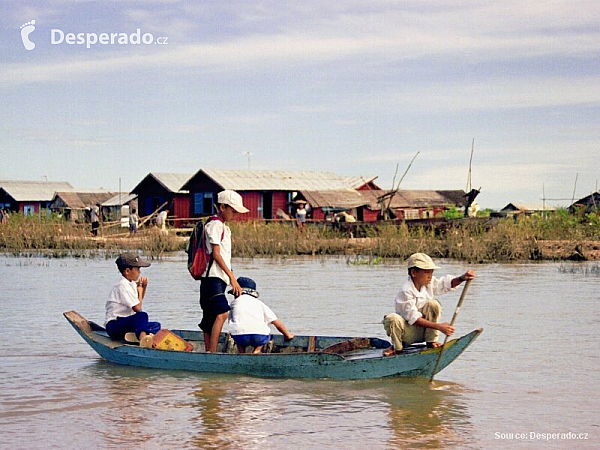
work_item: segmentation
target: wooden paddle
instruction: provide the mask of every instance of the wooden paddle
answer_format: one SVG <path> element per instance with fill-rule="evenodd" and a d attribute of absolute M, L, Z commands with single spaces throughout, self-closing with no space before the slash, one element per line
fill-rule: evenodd
<path fill-rule="evenodd" d="M 472 280 L 467 280 L 462 292 L 458 303 L 451 321 L 450 325 L 453 326 L 462 305 L 468 289 Z M 432 372 L 432 375 L 430 379 L 430 383 L 432 383 L 437 369 L 441 360 L 442 355 L 445 348 L 446 343 L 448 339 L 448 335 L 445 335 L 445 339 L 438 355 L 436 363 Z"/>

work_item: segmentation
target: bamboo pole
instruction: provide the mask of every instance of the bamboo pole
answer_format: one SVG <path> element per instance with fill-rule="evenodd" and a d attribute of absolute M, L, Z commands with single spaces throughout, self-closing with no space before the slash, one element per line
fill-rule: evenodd
<path fill-rule="evenodd" d="M 450 325 L 453 326 L 460 310 L 467 292 L 472 280 L 467 280 L 462 292 L 458 303 L 452 318 Z M 446 335 L 442 346 L 440 349 L 440 351 L 430 379 L 430 383 L 432 383 L 437 369 L 441 360 L 442 355 L 445 348 L 446 343 L 448 339 L 448 335 Z"/>

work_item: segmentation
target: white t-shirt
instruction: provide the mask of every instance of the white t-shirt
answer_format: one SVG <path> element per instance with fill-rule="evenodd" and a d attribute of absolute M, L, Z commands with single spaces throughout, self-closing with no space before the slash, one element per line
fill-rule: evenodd
<path fill-rule="evenodd" d="M 296 212 L 296 218 L 301 222 L 305 222 L 307 213 L 306 209 L 298 209 Z"/>
<path fill-rule="evenodd" d="M 167 212 L 165 211 L 160 211 L 162 212 L 158 213 L 156 220 L 156 225 L 161 227 L 166 224 L 167 214 Z"/>
<path fill-rule="evenodd" d="M 278 319 L 272 310 L 261 301 L 251 295 L 243 294 L 230 302 L 231 310 L 229 314 L 228 324 L 229 330 L 232 335 L 254 334 L 266 335 L 270 334 L 271 330 L 269 324 Z"/>
<path fill-rule="evenodd" d="M 220 254 L 228 268 L 231 270 L 231 253 L 232 249 L 231 240 L 231 232 L 229 227 L 219 220 L 211 220 L 206 224 L 205 228 L 207 247 L 208 251 L 212 254 L 212 244 L 216 244 L 220 246 Z M 208 274 L 204 274 L 204 276 L 217 277 L 221 279 L 229 285 L 230 281 L 228 276 L 214 260 L 213 261 Z"/>
<path fill-rule="evenodd" d="M 410 276 L 395 299 L 395 309 L 396 313 L 403 317 L 412 326 L 415 321 L 423 316 L 421 310 L 427 301 L 434 300 L 436 295 L 440 295 L 454 289 L 451 285 L 453 275 L 447 275 L 441 278 L 433 277 L 429 285 L 421 287 L 420 291 L 417 290 Z"/>
<path fill-rule="evenodd" d="M 114 285 L 109 295 L 108 301 L 106 303 L 106 309 L 105 324 L 119 317 L 127 317 L 134 314 L 133 307 L 140 303 L 138 298 L 137 285 L 135 281 L 128 281 L 124 276 L 118 283 Z"/>

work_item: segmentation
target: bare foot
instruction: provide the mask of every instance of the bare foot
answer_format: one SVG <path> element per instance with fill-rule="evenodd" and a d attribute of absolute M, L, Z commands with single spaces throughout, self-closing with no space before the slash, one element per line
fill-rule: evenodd
<path fill-rule="evenodd" d="M 442 344 L 438 342 L 427 342 L 427 348 L 437 348 L 442 346 Z"/>
<path fill-rule="evenodd" d="M 401 351 L 403 350 L 395 350 L 394 347 L 390 347 L 383 351 L 383 356 L 386 357 L 397 355 L 403 352 Z"/>
<path fill-rule="evenodd" d="M 154 334 L 150 333 L 140 339 L 139 346 L 143 348 L 152 348 L 153 346 L 153 340 Z"/>

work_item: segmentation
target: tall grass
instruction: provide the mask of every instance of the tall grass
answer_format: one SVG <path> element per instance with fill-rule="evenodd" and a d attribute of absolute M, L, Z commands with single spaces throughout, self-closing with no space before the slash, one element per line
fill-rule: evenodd
<path fill-rule="evenodd" d="M 144 230 L 134 239 L 128 239 L 128 233 L 119 228 L 105 228 L 101 230 L 98 238 L 92 237 L 90 224 L 78 224 L 53 216 L 48 217 L 26 216 L 19 214 L 11 214 L 8 222 L 0 225 L 0 250 L 16 254 L 37 252 L 58 256 L 71 255 L 86 256 L 90 250 L 108 250 L 112 253 L 129 250 L 140 250 L 153 257 L 159 257 L 164 253 L 184 249 L 185 241 L 178 236 L 161 234 L 158 229 L 150 229 Z"/>
<path fill-rule="evenodd" d="M 404 224 L 380 224 L 367 228 L 363 238 L 354 238 L 350 233 L 325 224 L 312 224 L 301 231 L 292 223 L 238 222 L 229 224 L 232 230 L 234 255 L 244 257 L 292 255 L 361 255 L 372 261 L 382 258 L 405 258 L 415 252 L 425 252 L 434 257 L 461 259 L 473 262 L 551 259 L 564 259 L 564 255 L 550 254 L 543 241 L 567 241 L 569 248 L 576 248 L 586 241 L 600 241 L 600 217 L 596 214 L 573 216 L 562 210 L 548 217 L 520 217 L 517 221 L 511 218 L 499 219 L 493 226 L 471 225 L 453 226 L 443 232 L 424 228 L 409 228 Z M 89 224 L 78 225 L 55 218 L 24 217 L 12 214 L 8 224 L 0 226 L 0 251 L 16 253 L 50 250 L 54 255 L 79 254 L 100 249 L 109 251 L 140 250 L 152 257 L 160 257 L 167 253 L 184 249 L 186 239 L 171 233 L 167 235 L 156 229 L 142 229 L 135 239 L 128 239 L 128 233 L 121 229 L 101 229 L 101 238 L 91 238 Z"/>

